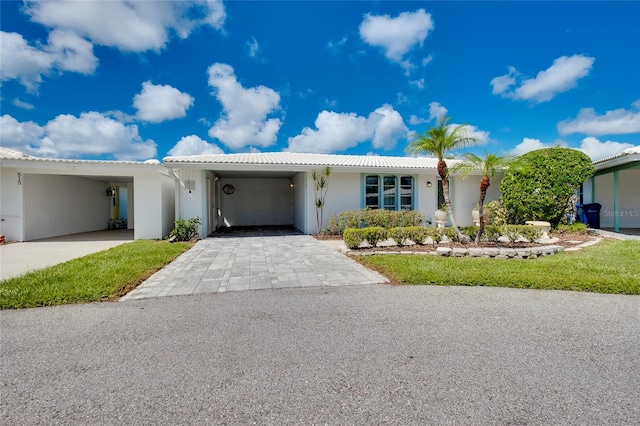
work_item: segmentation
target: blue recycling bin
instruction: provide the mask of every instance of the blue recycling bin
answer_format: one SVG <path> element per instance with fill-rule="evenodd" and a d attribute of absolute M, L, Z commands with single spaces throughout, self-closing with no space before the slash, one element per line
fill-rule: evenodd
<path fill-rule="evenodd" d="M 580 220 L 582 222 L 586 224 L 591 228 L 598 229 L 600 228 L 600 212 L 602 205 L 598 203 L 591 203 L 587 204 L 576 204 L 577 216 Z"/>

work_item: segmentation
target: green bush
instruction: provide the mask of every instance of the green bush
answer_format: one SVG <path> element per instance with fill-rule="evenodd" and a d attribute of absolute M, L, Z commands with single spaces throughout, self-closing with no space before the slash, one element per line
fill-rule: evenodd
<path fill-rule="evenodd" d="M 364 236 L 364 238 L 371 246 L 376 247 L 377 243 L 386 239 L 387 239 L 387 230 L 382 227 L 368 227 L 362 229 Z"/>
<path fill-rule="evenodd" d="M 388 238 L 392 239 L 400 246 L 405 245 L 410 238 L 410 233 L 409 228 L 405 227 L 395 227 L 388 230 L 387 234 Z"/>
<path fill-rule="evenodd" d="M 502 236 L 506 237 L 510 242 L 515 242 L 520 236 L 521 235 L 519 230 L 517 226 L 515 225 L 506 225 L 502 227 Z"/>
<path fill-rule="evenodd" d="M 479 230 L 478 226 L 472 225 L 474 226 L 469 226 L 461 227 L 459 228 L 462 234 L 466 235 L 472 240 L 470 241 L 475 241 L 475 239 Z"/>
<path fill-rule="evenodd" d="M 578 222 L 568 225 L 560 224 L 556 227 L 554 231 L 559 234 L 574 233 L 582 233 L 582 234 L 586 233 L 587 225 L 583 223 Z"/>
<path fill-rule="evenodd" d="M 342 235 L 345 229 L 352 228 L 380 227 L 387 228 L 417 226 L 424 224 L 425 219 L 425 215 L 417 211 L 391 211 L 380 209 L 361 209 L 342 212 L 331 216 L 329 223 L 325 229 L 325 232 L 332 235 Z"/>
<path fill-rule="evenodd" d="M 500 226 L 492 225 L 486 225 L 483 232 L 482 239 L 490 242 L 496 242 L 498 239 L 502 234 L 501 228 Z"/>
<path fill-rule="evenodd" d="M 519 158 L 523 168 L 508 168 L 500 185 L 501 199 L 508 213 L 508 223 L 520 224 L 530 220 L 548 221 L 555 227 L 566 215 L 571 200 L 578 187 L 595 172 L 594 166 L 587 155 L 577 150 L 566 148 L 555 147 L 528 152 Z"/>
<path fill-rule="evenodd" d="M 354 249 L 359 247 L 361 243 L 365 241 L 372 246 L 375 247 L 377 243 L 388 238 L 388 231 L 381 227 L 371 227 L 367 228 L 349 228 L 344 230 L 343 235 L 343 240 L 348 248 Z"/>
<path fill-rule="evenodd" d="M 198 217 L 185 220 L 183 219 L 178 219 L 174 221 L 174 228 L 169 235 L 169 237 L 176 237 L 176 241 L 189 241 L 198 235 L 198 225 L 201 224 L 201 219 Z"/>
<path fill-rule="evenodd" d="M 522 236 L 531 242 L 535 241 L 539 239 L 543 236 L 543 232 L 541 228 L 537 226 L 525 225 L 520 226 L 520 231 Z"/>
<path fill-rule="evenodd" d="M 431 231 L 435 228 L 428 228 L 421 226 L 412 226 L 404 228 L 408 230 L 408 238 L 415 243 L 420 245 L 424 244 L 425 240 L 431 235 Z"/>
<path fill-rule="evenodd" d="M 493 225 L 502 226 L 507 224 L 508 212 L 500 200 L 495 200 L 485 204 L 484 209 L 489 210 L 489 216 L 488 225 Z"/>
<path fill-rule="evenodd" d="M 348 248 L 355 249 L 359 247 L 364 240 L 364 235 L 363 237 L 362 229 L 356 228 L 348 228 L 344 230 L 343 235 L 343 240 Z"/>
<path fill-rule="evenodd" d="M 446 236 L 447 238 L 453 242 L 459 242 L 458 237 L 453 227 L 446 227 L 444 228 L 439 228 L 442 237 Z"/>

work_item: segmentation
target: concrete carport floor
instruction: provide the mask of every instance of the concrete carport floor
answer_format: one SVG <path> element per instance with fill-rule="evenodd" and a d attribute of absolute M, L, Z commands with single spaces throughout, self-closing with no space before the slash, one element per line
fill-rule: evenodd
<path fill-rule="evenodd" d="M 40 269 L 64 262 L 133 241 L 133 230 L 107 230 L 74 234 L 24 242 L 9 243 L 0 246 L 0 281 L 21 275 L 30 271 Z"/>
<path fill-rule="evenodd" d="M 201 240 L 190 250 L 179 257 L 169 265 L 152 276 L 139 287 L 120 300 L 127 300 L 154 297 L 231 291 L 304 287 L 378 284 L 389 282 L 385 277 L 364 267 L 353 260 L 309 236 L 289 229 L 256 227 L 251 229 L 245 228 Z"/>

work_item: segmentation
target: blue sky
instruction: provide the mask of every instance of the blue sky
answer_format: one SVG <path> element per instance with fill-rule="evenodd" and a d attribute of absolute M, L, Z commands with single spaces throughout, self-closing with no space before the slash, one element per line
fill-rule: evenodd
<path fill-rule="evenodd" d="M 92 159 L 160 159 L 166 156 L 261 151 L 292 151 L 346 154 L 403 155 L 410 139 L 434 125 L 437 117 L 445 113 L 456 123 L 465 123 L 480 145 L 468 151 L 520 154 L 541 147 L 558 145 L 581 149 L 596 160 L 640 144 L 640 2 L 204 2 L 200 1 L 162 2 L 89 1 L 79 2 L 1 1 L 0 55 L 1 100 L 0 145 L 38 156 Z"/>

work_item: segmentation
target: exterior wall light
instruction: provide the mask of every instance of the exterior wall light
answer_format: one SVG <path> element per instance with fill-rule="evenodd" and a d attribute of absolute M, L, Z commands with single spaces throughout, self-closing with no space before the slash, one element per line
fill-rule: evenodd
<path fill-rule="evenodd" d="M 432 183 L 431 181 L 427 181 L 427 187 L 431 188 L 432 187 Z"/>

